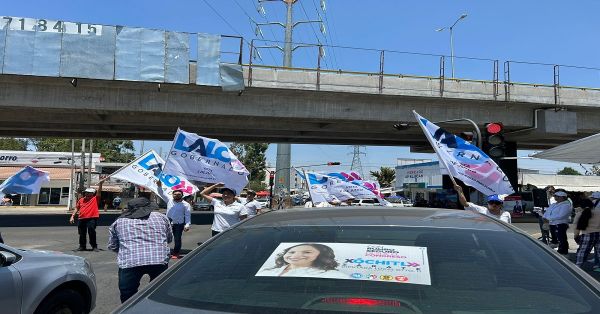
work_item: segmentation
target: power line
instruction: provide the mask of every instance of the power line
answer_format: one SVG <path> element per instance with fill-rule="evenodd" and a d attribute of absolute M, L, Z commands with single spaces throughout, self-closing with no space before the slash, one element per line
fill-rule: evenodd
<path fill-rule="evenodd" d="M 203 0 L 206 5 L 219 17 L 238 35 L 241 37 L 243 41 L 247 42 L 243 37 L 243 35 L 239 32 L 222 16 L 207 0 Z"/>
<path fill-rule="evenodd" d="M 315 10 L 317 14 L 322 21 L 324 20 L 327 27 L 327 29 L 331 29 L 328 21 L 327 14 L 325 11 L 322 17 L 320 13 L 317 5 L 314 0 L 312 0 Z M 335 50 L 336 49 L 332 49 L 333 60 L 336 68 L 339 68 L 339 64 L 337 60 L 337 56 Z M 329 40 L 328 40 L 326 35 L 324 35 L 326 42 L 327 43 L 332 46 L 334 45 L 333 38 L 333 32 L 332 35 Z"/>
<path fill-rule="evenodd" d="M 331 28 L 332 40 L 333 40 L 333 37 L 337 37 L 337 32 L 335 28 L 335 23 L 332 19 L 331 26 L 332 24 Z M 329 14 L 325 13 L 325 18 L 326 24 L 329 29 L 330 26 L 328 20 L 328 15 Z M 340 59 L 343 63 L 342 57 L 341 57 L 343 54 L 340 57 Z M 338 62 L 338 66 L 339 68 L 339 64 Z M 331 42 L 333 43 L 333 41 Z M 334 50 L 333 48 L 332 50 Z M 314 3 L 314 0 L 313 1 Z M 332 18 L 333 20 L 333 17 Z"/>
<path fill-rule="evenodd" d="M 317 34 L 312 23 L 309 23 L 312 30 L 316 38 L 316 39 L 320 46 L 321 44 L 321 42 L 318 35 Z M 307 12 L 303 4 L 303 1 L 300 1 L 300 4 L 303 11 L 307 19 L 310 20 L 310 17 Z M 328 69 L 329 67 L 329 66 L 326 58 L 322 59 L 324 60 L 327 67 Z M 318 53 L 318 57 L 320 58 L 320 50 Z"/>
<path fill-rule="evenodd" d="M 254 20 L 246 11 L 241 5 L 238 1 L 239 0 L 234 0 L 234 1 L 236 4 L 243 12 L 255 25 L 255 27 L 259 27 L 256 24 L 256 22 Z M 272 52 L 272 51 L 269 50 L 269 54 L 270 54 L 273 61 L 275 62 L 276 59 L 275 58 Z M 272 30 L 271 31 L 273 34 L 273 39 L 277 39 L 276 38 Z M 266 19 L 264 16 L 262 17 Z M 253 32 L 255 31 L 253 28 Z M 254 6 L 254 1 L 253 4 Z M 254 0 L 250 0 L 252 1 Z M 258 8 L 257 9 L 258 11 Z"/>

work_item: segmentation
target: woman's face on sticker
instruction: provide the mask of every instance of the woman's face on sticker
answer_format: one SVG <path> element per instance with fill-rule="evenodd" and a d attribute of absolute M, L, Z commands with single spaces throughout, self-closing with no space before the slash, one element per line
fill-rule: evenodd
<path fill-rule="evenodd" d="M 283 257 L 284 261 L 293 266 L 300 267 L 308 267 L 312 265 L 313 261 L 316 260 L 320 253 L 317 249 L 311 246 L 307 245 L 297 246 L 292 248 L 285 253 Z"/>

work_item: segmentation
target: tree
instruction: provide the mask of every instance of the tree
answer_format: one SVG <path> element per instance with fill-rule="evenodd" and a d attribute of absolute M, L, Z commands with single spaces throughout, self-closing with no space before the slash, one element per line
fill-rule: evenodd
<path fill-rule="evenodd" d="M 383 188 L 391 187 L 392 183 L 395 179 L 395 171 L 393 168 L 387 167 L 380 167 L 380 171 L 372 171 L 370 172 L 371 176 L 375 177 L 379 183 L 380 187 Z"/>
<path fill-rule="evenodd" d="M 570 167 L 564 167 L 563 169 L 557 172 L 557 174 L 562 175 L 582 175 L 581 173 L 574 169 Z"/>
<path fill-rule="evenodd" d="M 8 150 L 23 151 L 27 150 L 27 147 L 29 143 L 28 139 L 10 138 L 0 138 L 0 150 Z"/>
<path fill-rule="evenodd" d="M 266 158 L 266 151 L 268 148 L 269 143 L 248 143 L 244 144 L 235 142 L 230 145 L 230 149 L 247 169 L 250 173 L 249 177 L 250 181 L 248 187 L 252 189 L 259 190 L 256 188 L 263 189 L 267 187 L 261 182 L 265 180 Z"/>
<path fill-rule="evenodd" d="M 124 163 L 129 162 L 134 159 L 133 148 L 134 150 L 133 142 L 129 140 L 118 140 L 94 139 L 92 148 L 93 152 L 99 152 L 106 162 L 119 162 Z M 33 140 L 33 143 L 38 151 L 65 152 L 71 152 L 71 139 L 47 138 L 38 138 Z M 81 152 L 81 140 L 75 140 L 75 152 Z M 86 141 L 86 149 L 89 150 L 89 141 Z"/>

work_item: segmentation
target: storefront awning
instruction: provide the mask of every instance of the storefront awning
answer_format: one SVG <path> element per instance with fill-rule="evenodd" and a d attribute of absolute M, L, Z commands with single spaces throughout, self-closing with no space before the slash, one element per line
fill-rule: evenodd
<path fill-rule="evenodd" d="M 588 164 L 600 164 L 600 133 L 582 139 L 558 146 L 548 150 L 533 155 L 532 157 L 537 158 L 558 161 Z"/>
<path fill-rule="evenodd" d="M 123 189 L 122 187 L 114 185 L 103 185 L 102 190 L 104 192 L 118 193 L 122 193 Z M 93 188 L 97 190 L 98 188 L 98 186 L 90 186 Z"/>
<path fill-rule="evenodd" d="M 519 176 L 519 183 L 526 186 L 527 184 L 535 186 L 539 188 L 544 188 L 551 185 L 557 188 L 561 188 L 571 192 L 587 192 L 600 191 L 600 176 L 567 175 L 539 174 L 535 174 L 521 173 Z"/>

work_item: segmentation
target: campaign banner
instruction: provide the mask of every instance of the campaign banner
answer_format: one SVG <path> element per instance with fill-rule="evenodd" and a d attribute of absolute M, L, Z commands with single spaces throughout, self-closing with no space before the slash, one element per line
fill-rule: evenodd
<path fill-rule="evenodd" d="M 239 194 L 247 184 L 249 172 L 245 167 L 229 149 L 226 145 L 217 140 L 204 137 L 178 129 L 174 139 L 172 147 L 163 170 L 164 173 L 179 176 L 183 176 L 191 180 L 209 183 L 217 183 L 222 182 L 227 187 L 233 189 Z"/>
<path fill-rule="evenodd" d="M 488 156 L 476 146 L 471 144 L 434 124 L 421 116 L 415 110 L 413 113 L 425 135 L 440 158 L 440 162 L 446 165 L 450 174 L 454 177 L 459 179 L 468 185 L 473 187 L 485 195 L 500 194 L 513 194 L 514 190 L 507 177 L 499 166 Z"/>
<path fill-rule="evenodd" d="M 39 194 L 40 189 L 43 184 L 50 181 L 50 177 L 48 172 L 42 171 L 34 168 L 30 166 L 26 166 L 0 184 L 0 194 Z"/>
<path fill-rule="evenodd" d="M 197 187 L 184 177 L 171 175 L 163 173 L 162 168 L 165 162 L 155 151 L 151 150 L 146 153 L 135 160 L 128 165 L 116 171 L 111 177 L 129 182 L 147 188 L 156 194 L 160 196 L 156 182 L 158 179 L 162 184 L 161 189 L 167 197 L 172 198 L 173 191 L 178 190 L 182 190 L 186 196 L 194 194 L 198 191 Z"/>
<path fill-rule="evenodd" d="M 279 244 L 255 275 L 261 277 L 303 277 L 387 282 L 410 284 L 431 285 L 431 278 L 427 251 L 426 247 L 347 243 L 315 243 L 285 242 Z"/>

